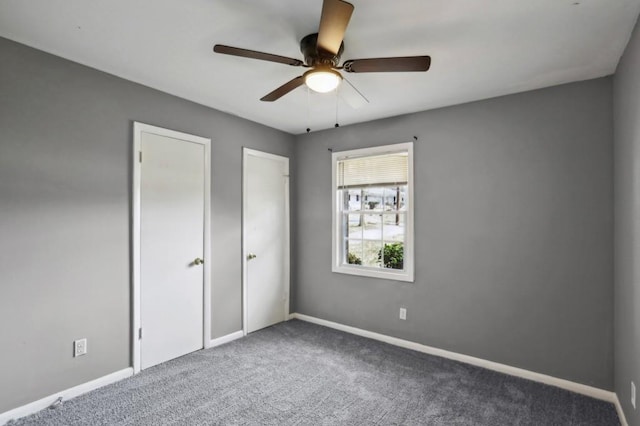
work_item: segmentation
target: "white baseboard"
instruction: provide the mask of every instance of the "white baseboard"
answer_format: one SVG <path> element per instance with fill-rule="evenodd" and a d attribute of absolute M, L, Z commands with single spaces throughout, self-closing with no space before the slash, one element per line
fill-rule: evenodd
<path fill-rule="evenodd" d="M 616 404 L 617 395 L 613 392 L 535 372 L 475 357 L 428 346 L 394 337 L 373 332 L 294 312 L 293 317 L 302 320 L 379 341 L 405 348 L 469 364 L 491 370 L 557 387 Z"/>
<path fill-rule="evenodd" d="M 59 398 L 62 397 L 64 401 L 78 396 L 93 390 L 121 380 L 133 375 L 133 368 L 129 367 L 99 378 L 56 393 L 35 401 L 0 414 L 0 425 L 4 425 L 7 422 L 13 419 L 17 419 L 37 412 L 48 407 Z"/>
<path fill-rule="evenodd" d="M 627 421 L 623 410 L 618 397 L 615 394 L 615 399 L 614 404 L 619 418 L 622 426 L 628 426 L 628 422 Z"/>
<path fill-rule="evenodd" d="M 244 335 L 243 331 L 241 330 L 218 338 L 210 340 L 208 348 L 212 348 L 232 341 L 243 337 Z"/>

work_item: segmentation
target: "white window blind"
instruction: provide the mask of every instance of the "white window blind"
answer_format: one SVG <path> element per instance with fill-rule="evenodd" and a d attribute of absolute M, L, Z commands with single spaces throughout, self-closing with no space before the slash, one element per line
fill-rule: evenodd
<path fill-rule="evenodd" d="M 393 185 L 406 185 L 408 181 L 408 158 L 407 151 L 387 154 L 363 157 L 349 158 L 338 160 L 337 167 L 337 185 L 338 189 L 346 189 L 356 187 L 363 187 Z"/>

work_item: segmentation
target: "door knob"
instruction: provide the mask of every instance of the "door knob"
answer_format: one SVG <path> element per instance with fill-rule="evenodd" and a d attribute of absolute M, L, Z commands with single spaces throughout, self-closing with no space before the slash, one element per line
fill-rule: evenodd
<path fill-rule="evenodd" d="M 193 262 L 194 265 L 200 265 L 204 263 L 204 260 L 200 258 L 196 258 Z"/>
<path fill-rule="evenodd" d="M 250 260 L 251 260 L 257 257 L 256 254 L 250 253 L 247 255 L 247 259 Z"/>

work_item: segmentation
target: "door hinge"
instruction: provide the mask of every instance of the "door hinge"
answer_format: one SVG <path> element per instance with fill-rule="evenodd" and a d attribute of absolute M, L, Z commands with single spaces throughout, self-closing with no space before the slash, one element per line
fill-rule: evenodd
<path fill-rule="evenodd" d="M 139 328 L 139 332 L 138 335 L 139 335 L 138 337 L 140 341 L 142 338 L 142 328 Z"/>
<path fill-rule="evenodd" d="M 139 161 L 141 164 L 142 160 L 142 151 L 139 151 Z"/>

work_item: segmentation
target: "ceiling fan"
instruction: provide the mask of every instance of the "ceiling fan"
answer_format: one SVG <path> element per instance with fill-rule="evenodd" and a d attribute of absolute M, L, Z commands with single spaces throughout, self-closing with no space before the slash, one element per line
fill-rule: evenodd
<path fill-rule="evenodd" d="M 310 89 L 320 93 L 330 92 L 336 88 L 343 79 L 340 70 L 349 73 L 427 71 L 432 59 L 428 56 L 397 57 L 383 58 L 353 59 L 347 60 L 339 67 L 341 56 L 344 50 L 344 35 L 354 9 L 354 5 L 342 0 L 324 0 L 318 33 L 309 34 L 300 41 L 300 49 L 304 57 L 304 61 L 297 59 L 240 48 L 217 44 L 213 48 L 213 52 L 308 68 L 311 68 L 302 75 L 294 78 L 261 98 L 261 101 L 273 102 L 305 83 Z"/>

